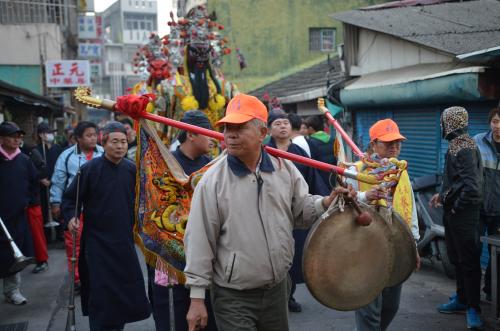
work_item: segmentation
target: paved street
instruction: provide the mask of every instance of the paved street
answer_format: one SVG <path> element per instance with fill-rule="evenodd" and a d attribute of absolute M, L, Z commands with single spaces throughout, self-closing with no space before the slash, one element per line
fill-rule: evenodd
<path fill-rule="evenodd" d="M 50 268 L 47 272 L 37 275 L 31 274 L 31 266 L 23 272 L 23 282 L 22 289 L 29 302 L 24 306 L 14 306 L 1 301 L 0 306 L 0 325 L 24 322 L 28 320 L 28 331 L 64 331 L 67 317 L 66 303 L 67 299 L 67 276 L 64 249 L 52 247 L 50 251 Z M 400 331 L 406 330 L 445 331 L 466 330 L 464 316 L 454 315 L 443 315 L 436 312 L 435 307 L 440 303 L 445 301 L 454 288 L 454 282 L 446 279 L 438 265 L 432 265 L 428 260 L 424 260 L 422 270 L 414 275 L 405 283 L 400 310 L 389 330 Z M 292 331 L 319 330 L 342 330 L 350 331 L 354 330 L 354 317 L 352 312 L 337 312 L 323 306 L 313 299 L 304 285 L 299 285 L 296 294 L 296 299 L 303 305 L 303 312 L 290 314 L 290 325 Z M 152 317 L 147 320 L 132 324 L 128 324 L 125 329 L 137 331 L 154 331 L 154 323 Z M 88 331 L 88 319 L 81 316 L 79 297 L 77 297 L 76 326 L 78 331 Z M 488 330 L 500 330 L 500 326 L 490 319 L 486 319 Z M 483 304 L 484 315 L 489 313 L 489 305 Z"/>

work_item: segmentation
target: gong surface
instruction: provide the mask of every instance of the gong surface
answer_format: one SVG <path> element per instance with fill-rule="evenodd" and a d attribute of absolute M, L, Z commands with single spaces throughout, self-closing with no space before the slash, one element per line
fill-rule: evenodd
<path fill-rule="evenodd" d="M 331 308 L 344 311 L 358 309 L 368 304 L 376 298 L 386 286 L 392 271 L 393 258 L 394 251 L 391 240 L 391 229 L 386 221 L 370 207 L 361 205 L 361 209 L 369 212 L 373 220 L 369 226 L 361 226 L 356 223 L 355 218 L 357 214 L 351 206 L 346 205 L 344 212 L 337 211 L 325 219 L 319 220 L 311 230 L 306 240 L 303 258 L 303 270 L 305 281 L 310 292 L 320 303 Z"/>
<path fill-rule="evenodd" d="M 405 222 L 397 212 L 392 211 L 392 221 L 390 225 L 392 235 L 391 239 L 394 249 L 394 256 L 393 267 L 387 286 L 389 287 L 401 284 L 410 277 L 416 267 L 416 258 L 417 251 L 415 242 L 411 231 Z"/>

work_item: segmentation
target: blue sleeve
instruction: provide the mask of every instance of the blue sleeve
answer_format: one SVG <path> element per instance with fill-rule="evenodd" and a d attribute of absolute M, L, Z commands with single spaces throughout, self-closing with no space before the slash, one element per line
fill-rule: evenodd
<path fill-rule="evenodd" d="M 50 203 L 61 203 L 62 197 L 68 177 L 66 169 L 65 160 L 66 162 L 67 153 L 62 153 L 58 158 L 55 165 L 54 172 L 51 179 L 50 196 Z"/>
<path fill-rule="evenodd" d="M 82 167 L 73 180 L 62 196 L 61 207 L 61 214 L 66 226 L 71 218 L 75 216 L 75 209 L 78 218 L 79 217 L 82 209 L 83 201 L 85 198 L 88 191 L 88 186 L 90 169 L 89 162 Z M 78 208 L 76 208 L 77 198 L 78 200 Z"/>

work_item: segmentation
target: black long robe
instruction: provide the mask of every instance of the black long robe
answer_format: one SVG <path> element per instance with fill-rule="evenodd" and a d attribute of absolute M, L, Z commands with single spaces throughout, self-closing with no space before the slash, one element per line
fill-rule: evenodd
<path fill-rule="evenodd" d="M 79 198 L 83 206 L 84 222 L 79 263 L 81 284 L 81 297 L 83 314 L 92 316 L 99 323 L 105 325 L 117 325 L 147 319 L 150 314 L 150 306 L 146 296 L 143 276 L 134 244 L 133 234 L 136 168 L 131 161 L 124 159 L 117 165 L 111 162 L 103 156 L 93 159 L 81 167 Z M 67 222 L 74 216 L 78 182 L 76 177 L 64 194 L 62 204 L 63 216 Z"/>
<path fill-rule="evenodd" d="M 33 250 L 32 241 L 27 219 L 26 209 L 31 202 L 35 200 L 38 187 L 37 182 L 37 172 L 31 160 L 27 155 L 20 153 L 12 160 L 7 160 L 0 153 L 0 216 L 3 222 L 17 246 L 25 256 L 33 256 Z M 0 228 L 0 279 L 10 275 L 8 271 L 9 267 L 15 262 L 12 250 L 4 232 Z"/>

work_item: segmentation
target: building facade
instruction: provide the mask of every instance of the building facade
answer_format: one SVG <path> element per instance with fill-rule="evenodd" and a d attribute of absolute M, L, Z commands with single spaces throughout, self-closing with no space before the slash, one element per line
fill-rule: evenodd
<path fill-rule="evenodd" d="M 209 12 L 215 13 L 217 21 L 225 27 L 224 34 L 229 38 L 229 45 L 234 53 L 238 47 L 246 59 L 248 67 L 241 71 L 237 57 L 233 55 L 226 57 L 223 69 L 228 79 L 236 83 L 241 91 L 250 91 L 294 73 L 305 69 L 324 61 L 328 53 L 332 54 L 336 52 L 338 44 L 342 42 L 343 35 L 341 22 L 331 20 L 329 14 L 342 11 L 361 6 L 371 5 L 382 2 L 382 0 L 308 1 L 298 0 L 257 0 L 253 1 L 241 0 L 208 1 Z"/>
<path fill-rule="evenodd" d="M 408 160 L 410 175 L 414 177 L 442 172 L 447 142 L 440 137 L 440 114 L 446 108 L 452 106 L 463 106 L 469 111 L 469 133 L 473 135 L 489 129 L 487 117 L 489 110 L 500 103 L 500 24 L 496 18 L 500 13 L 500 2 L 488 0 L 458 2 L 437 1 L 433 4 L 414 6 L 403 1 L 335 14 L 331 16 L 344 24 L 343 66 L 349 80 L 339 92 L 341 102 L 352 114 L 355 140 L 363 150 L 369 145 L 368 129 L 375 121 L 385 118 L 392 118 L 397 122 L 403 135 L 408 139 L 404 142 L 400 158 Z"/>
<path fill-rule="evenodd" d="M 96 88 L 97 94 L 103 97 L 113 99 L 126 93 L 126 90 L 135 84 L 140 81 L 141 77 L 133 72 L 132 60 L 140 46 L 147 43 L 150 33 L 158 30 L 157 21 L 157 0 L 119 0 L 101 14 L 103 19 L 104 44 L 103 75 L 102 84 Z"/>
<path fill-rule="evenodd" d="M 79 10 L 84 10 L 76 0 L 0 0 L 0 43 L 5 46 L 0 54 L 0 78 L 2 87 L 0 91 L 0 119 L 16 121 L 27 133 L 27 140 L 31 140 L 34 129 L 40 120 L 45 119 L 54 125 L 54 119 L 63 115 L 63 105 L 71 105 L 71 91 L 67 89 L 50 89 L 46 86 L 44 65 L 47 60 L 75 59 L 77 50 L 77 16 Z"/>

